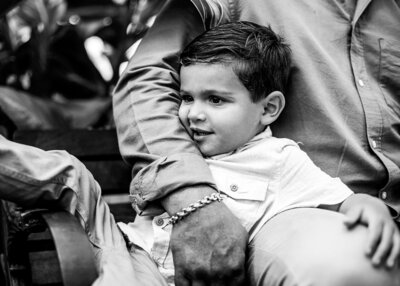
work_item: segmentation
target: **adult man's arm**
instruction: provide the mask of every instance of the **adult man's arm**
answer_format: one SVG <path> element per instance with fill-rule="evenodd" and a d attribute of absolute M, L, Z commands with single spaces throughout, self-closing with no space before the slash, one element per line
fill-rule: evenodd
<path fill-rule="evenodd" d="M 142 42 L 116 87 L 114 98 L 114 111 L 122 156 L 133 166 L 134 179 L 131 186 L 131 192 L 138 211 L 144 214 L 153 212 L 157 201 L 170 215 L 215 191 L 214 183 L 209 170 L 200 153 L 180 123 L 177 114 L 180 101 L 178 94 L 179 86 L 178 64 L 179 54 L 185 45 L 204 30 L 207 26 L 214 25 L 228 15 L 223 3 L 216 1 L 190 1 L 172 0 L 163 10 Z M 185 285 L 192 281 L 212 282 L 216 285 L 235 285 L 243 282 L 245 250 L 247 239 L 247 233 L 230 211 L 222 203 L 213 203 L 192 214 L 174 226 L 171 241 L 176 271 L 176 285 Z"/>

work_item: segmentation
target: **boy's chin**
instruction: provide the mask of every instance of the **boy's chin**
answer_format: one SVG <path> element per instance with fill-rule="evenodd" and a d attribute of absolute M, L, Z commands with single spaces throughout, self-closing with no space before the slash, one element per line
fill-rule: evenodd
<path fill-rule="evenodd" d="M 214 153 L 216 152 L 210 152 L 210 150 L 205 149 L 207 148 L 201 148 L 199 145 L 198 147 L 200 151 L 204 158 L 205 157 L 211 157 L 217 154 Z"/>
<path fill-rule="evenodd" d="M 226 153 L 227 152 L 223 152 L 218 150 L 211 150 L 204 148 L 199 148 L 201 153 L 202 153 L 203 157 L 211 157 L 219 155 Z"/>

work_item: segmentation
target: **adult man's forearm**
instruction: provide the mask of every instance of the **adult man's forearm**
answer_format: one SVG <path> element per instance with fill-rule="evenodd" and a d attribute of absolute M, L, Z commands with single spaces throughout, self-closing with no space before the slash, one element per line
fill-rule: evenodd
<path fill-rule="evenodd" d="M 184 174 L 194 170 L 180 164 L 180 160 L 176 158 L 170 159 L 171 154 L 193 154 L 194 158 L 201 158 L 201 155 L 180 123 L 177 112 L 180 103 L 179 92 L 179 86 L 178 61 L 180 52 L 186 44 L 203 31 L 205 27 L 201 16 L 191 1 L 174 0 L 169 3 L 160 14 L 153 26 L 143 40 L 117 85 L 114 96 L 114 113 L 122 156 L 133 166 L 133 176 L 143 169 L 150 166 L 159 173 L 154 174 L 156 178 L 167 178 L 165 184 L 159 179 L 156 192 L 165 190 L 174 191 L 174 186 L 168 183 L 168 176 L 160 174 L 163 169 L 158 165 L 162 160 L 162 164 L 171 166 L 175 164 L 177 173 Z M 190 178 L 185 182 L 187 176 L 180 176 L 183 185 L 176 186 L 175 190 L 186 185 L 194 185 L 204 183 L 201 179 L 197 182 Z M 195 171 L 210 176 L 205 163 Z M 149 200 L 158 198 L 164 194 L 150 196 Z M 169 185 L 163 189 L 162 185 Z M 134 181 L 131 186 L 136 186 Z M 208 181 L 212 181 L 211 176 Z"/>
<path fill-rule="evenodd" d="M 179 89 L 178 58 L 181 50 L 193 37 L 203 31 L 203 26 L 200 18 L 190 1 L 171 1 L 170 5 L 161 12 L 154 24 L 140 44 L 137 51 L 130 61 L 126 70 L 121 76 L 114 93 L 114 114 L 122 156 L 134 167 L 134 173 L 161 157 L 170 154 L 188 152 L 194 153 L 198 152 L 183 128 L 180 124 L 177 114 L 180 100 L 179 95 Z"/>

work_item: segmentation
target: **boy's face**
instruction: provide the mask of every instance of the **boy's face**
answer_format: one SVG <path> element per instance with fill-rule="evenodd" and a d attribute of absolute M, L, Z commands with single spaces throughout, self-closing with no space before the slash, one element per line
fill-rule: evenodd
<path fill-rule="evenodd" d="M 262 103 L 252 103 L 250 93 L 238 78 L 229 65 L 215 64 L 194 64 L 187 66 L 183 66 L 180 71 L 181 85 L 181 94 L 182 102 L 179 111 L 179 118 L 197 145 L 204 156 L 211 156 L 226 153 L 234 150 L 243 145 L 258 133 L 262 131 L 265 127 L 260 121 L 264 110 Z"/>

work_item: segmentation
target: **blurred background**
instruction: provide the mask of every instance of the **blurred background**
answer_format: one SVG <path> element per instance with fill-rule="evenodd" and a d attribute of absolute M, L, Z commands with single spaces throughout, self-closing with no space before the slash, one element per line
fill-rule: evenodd
<path fill-rule="evenodd" d="M 9 134 L 15 130 L 36 129 L 113 128 L 111 105 L 111 97 L 112 91 L 120 75 L 141 39 L 153 22 L 156 16 L 168 0 L 0 0 L 0 118 L 2 125 L 7 124 Z"/>

